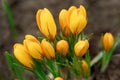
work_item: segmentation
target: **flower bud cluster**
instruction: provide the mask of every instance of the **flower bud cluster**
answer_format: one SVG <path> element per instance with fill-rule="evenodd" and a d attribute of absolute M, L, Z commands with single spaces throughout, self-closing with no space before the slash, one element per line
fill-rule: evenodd
<path fill-rule="evenodd" d="M 59 21 L 61 29 L 61 34 L 59 35 L 57 35 L 57 28 L 53 17 L 51 13 L 47 8 L 41 9 L 38 10 L 36 14 L 36 19 L 37 25 L 40 31 L 46 38 L 42 37 L 41 40 L 38 39 L 32 35 L 25 35 L 25 40 L 24 38 L 23 43 L 15 43 L 13 49 L 14 47 L 14 55 L 19 62 L 24 66 L 34 71 L 37 65 L 36 64 L 34 61 L 34 59 L 41 63 L 39 64 L 40 66 L 42 62 L 43 63 L 45 64 L 41 65 L 45 67 L 44 68 L 49 70 L 49 72 L 53 73 L 54 77 L 54 80 L 63 80 L 63 78 L 57 76 L 62 76 L 59 74 L 61 68 L 64 67 L 70 68 L 75 74 L 85 76 L 89 76 L 90 63 L 89 46 L 89 39 L 82 35 L 84 34 L 82 33 L 87 24 L 87 16 L 85 7 L 82 5 L 81 4 L 78 8 L 74 6 L 71 6 L 68 10 L 64 9 L 61 10 L 59 14 Z M 102 40 L 104 49 L 106 52 L 110 50 L 112 47 L 114 43 L 114 38 L 111 33 L 105 33 Z M 45 79 L 40 77 L 42 79 L 40 80 Z"/>

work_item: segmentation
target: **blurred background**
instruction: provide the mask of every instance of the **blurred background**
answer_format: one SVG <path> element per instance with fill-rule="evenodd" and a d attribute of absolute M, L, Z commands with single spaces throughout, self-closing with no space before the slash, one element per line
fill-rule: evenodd
<path fill-rule="evenodd" d="M 73 5 L 79 7 L 81 4 L 85 6 L 87 10 L 88 19 L 88 23 L 86 28 L 85 29 L 85 34 L 94 33 L 94 34 L 91 40 L 89 41 L 91 42 L 90 47 L 91 53 L 96 55 L 101 48 L 100 42 L 101 34 L 105 33 L 106 32 L 111 32 L 115 37 L 119 32 L 120 34 L 120 1 L 118 0 L 35 0 L 7 0 L 7 2 L 10 8 L 14 22 L 14 23 L 16 30 L 17 37 L 15 39 L 12 32 L 12 30 L 8 16 L 6 12 L 6 9 L 3 4 L 4 3 L 3 1 L 5 0 L 0 0 L 0 80 L 10 80 L 10 75 L 11 75 L 8 68 L 4 54 L 5 54 L 5 51 L 10 51 L 8 52 L 13 53 L 13 44 L 17 42 L 19 42 L 21 43 L 24 38 L 25 35 L 27 34 L 31 34 L 35 36 L 39 33 L 39 30 L 36 24 L 36 18 L 35 20 L 36 13 L 38 9 L 48 8 L 50 10 L 54 17 L 58 28 L 58 33 L 60 30 L 60 28 L 58 18 L 60 10 L 64 8 L 64 9 L 68 9 L 69 7 Z M 120 78 L 120 57 L 118 56 L 114 56 L 111 61 L 110 64 L 110 65 L 107 70 L 104 74 L 99 72 L 99 70 L 95 68 L 93 68 L 94 80 L 119 80 Z M 115 51 L 115 55 L 118 55 L 120 50 L 119 46 L 118 48 L 119 49 Z"/>

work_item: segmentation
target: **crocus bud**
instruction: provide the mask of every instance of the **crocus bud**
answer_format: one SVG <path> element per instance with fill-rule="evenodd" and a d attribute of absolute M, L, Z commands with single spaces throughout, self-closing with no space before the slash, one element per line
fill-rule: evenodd
<path fill-rule="evenodd" d="M 67 36 L 68 36 L 71 31 L 73 34 L 78 34 L 85 28 L 87 23 L 86 10 L 84 7 L 85 6 L 80 5 L 81 6 L 79 8 L 74 7 L 76 6 L 72 6 L 67 10 L 63 9 L 63 11 L 62 9 L 59 15 L 59 20 L 62 31 L 66 37 Z"/>
<path fill-rule="evenodd" d="M 34 64 L 31 57 L 26 49 L 22 44 L 16 43 L 14 46 L 14 55 L 19 62 L 25 66 L 31 69 L 33 69 L 33 66 Z"/>
<path fill-rule="evenodd" d="M 88 65 L 86 61 L 84 60 L 82 60 L 82 66 L 85 72 L 87 73 L 88 71 Z"/>
<path fill-rule="evenodd" d="M 62 54 L 64 57 L 68 52 L 69 46 L 67 41 L 63 40 L 61 40 L 57 42 L 56 46 L 56 50 L 57 52 Z"/>
<path fill-rule="evenodd" d="M 109 51 L 113 45 L 114 41 L 114 38 L 112 34 L 110 33 L 105 33 L 105 35 L 103 37 L 103 46 L 106 51 Z"/>
<path fill-rule="evenodd" d="M 60 77 L 57 77 L 53 80 L 64 80 L 64 79 Z"/>
<path fill-rule="evenodd" d="M 40 33 L 42 33 L 49 39 L 54 40 L 56 35 L 56 25 L 52 15 L 48 9 L 46 8 L 42 9 L 39 9 L 37 12 L 36 17 L 36 21 L 40 31 L 42 32 Z"/>
<path fill-rule="evenodd" d="M 80 8 L 74 9 L 71 14 L 70 17 L 70 29 L 73 34 L 78 34 L 86 27 L 87 21 L 86 15 L 86 11 L 84 7 L 84 6 L 81 5 Z"/>
<path fill-rule="evenodd" d="M 53 47 L 49 42 L 44 39 L 43 39 L 41 43 L 42 49 L 45 56 L 49 59 L 55 58 L 55 51 Z"/>
<path fill-rule="evenodd" d="M 89 47 L 89 43 L 88 40 L 81 40 L 79 41 L 75 44 L 74 49 L 76 56 L 83 56 L 85 54 Z"/>
<path fill-rule="evenodd" d="M 33 36 L 31 35 L 26 35 L 25 38 L 24 42 L 24 46 L 28 49 L 29 53 L 33 58 L 41 60 L 43 59 L 43 51 L 42 51 L 40 42 Z"/>
<path fill-rule="evenodd" d="M 61 29 L 65 36 L 68 36 L 70 33 L 70 16 L 73 10 L 77 8 L 75 6 L 71 6 L 69 9 L 69 10 L 62 9 L 59 14 L 59 20 Z"/>

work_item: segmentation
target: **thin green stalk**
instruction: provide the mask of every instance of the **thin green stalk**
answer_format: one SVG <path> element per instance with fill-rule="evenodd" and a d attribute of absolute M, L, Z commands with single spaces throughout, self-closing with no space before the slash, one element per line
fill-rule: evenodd
<path fill-rule="evenodd" d="M 107 62 L 102 66 L 101 71 L 102 72 L 104 72 L 108 66 L 109 61 Z"/>
<path fill-rule="evenodd" d="M 10 69 L 11 75 L 12 77 L 10 78 L 14 79 L 16 74 L 18 78 L 18 80 L 25 80 L 27 79 L 23 79 L 23 75 L 24 75 L 26 74 L 21 72 L 21 70 L 24 70 L 22 66 L 20 66 L 17 62 L 16 64 L 15 59 L 13 55 L 12 55 L 8 52 L 5 53 L 6 60 L 7 58 L 8 65 Z M 20 70 L 18 67 L 19 65 L 21 68 Z M 22 73 L 22 75 L 20 74 Z"/>
<path fill-rule="evenodd" d="M 34 72 L 36 73 L 38 78 L 40 78 L 40 80 L 46 80 L 46 75 L 41 64 L 41 62 L 40 62 L 35 59 L 33 59 L 35 66 Z"/>
<path fill-rule="evenodd" d="M 103 52 L 101 52 L 91 61 L 90 65 L 91 67 L 100 60 L 103 56 Z"/>
<path fill-rule="evenodd" d="M 12 54 L 11 56 L 10 53 L 6 52 L 5 51 L 5 55 L 7 62 L 11 75 L 11 79 L 14 79 L 15 75 L 13 69 L 13 62 L 14 62 Z"/>
<path fill-rule="evenodd" d="M 85 55 L 85 59 L 88 65 L 88 73 L 86 73 L 87 75 L 86 79 L 87 78 L 89 78 L 91 73 L 91 68 L 90 63 L 91 59 L 90 61 L 90 55 L 89 50 L 88 50 Z"/>
<path fill-rule="evenodd" d="M 20 72 L 18 68 L 19 67 L 13 64 L 14 66 L 14 70 L 18 78 L 18 80 L 23 80 L 23 79 Z"/>
<path fill-rule="evenodd" d="M 17 36 L 16 28 L 14 22 L 10 8 L 6 0 L 2 0 L 2 3 L 8 17 L 8 19 L 12 32 L 13 37 L 16 38 Z"/>
<path fill-rule="evenodd" d="M 35 73 L 34 74 L 38 79 L 39 80 L 43 80 L 45 79 L 41 76 L 37 70 L 35 70 L 31 73 Z"/>

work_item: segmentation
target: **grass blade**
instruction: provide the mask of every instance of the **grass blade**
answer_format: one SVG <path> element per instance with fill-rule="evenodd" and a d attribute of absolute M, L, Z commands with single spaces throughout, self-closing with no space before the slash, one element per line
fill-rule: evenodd
<path fill-rule="evenodd" d="M 8 19 L 12 32 L 13 37 L 16 38 L 17 36 L 17 34 L 14 22 L 10 8 L 6 0 L 2 0 L 2 3 L 8 17 Z"/>

